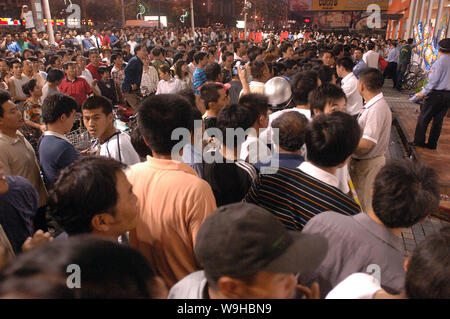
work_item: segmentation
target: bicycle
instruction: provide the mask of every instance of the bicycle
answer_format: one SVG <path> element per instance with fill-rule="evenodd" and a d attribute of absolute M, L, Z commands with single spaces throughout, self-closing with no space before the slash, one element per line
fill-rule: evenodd
<path fill-rule="evenodd" d="M 413 91 L 417 89 L 420 82 L 421 82 L 427 78 L 427 72 L 423 71 L 423 70 L 419 64 L 415 62 L 414 62 L 409 65 L 404 77 L 403 83 L 402 87 L 407 90 Z"/>

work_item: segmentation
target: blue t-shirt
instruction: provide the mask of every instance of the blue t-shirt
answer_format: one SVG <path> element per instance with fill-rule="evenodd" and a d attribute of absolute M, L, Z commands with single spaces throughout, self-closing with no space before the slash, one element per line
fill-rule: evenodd
<path fill-rule="evenodd" d="M 44 181 L 47 187 L 50 188 L 54 182 L 60 170 L 68 166 L 77 159 L 80 155 L 70 143 L 59 137 L 51 135 L 44 135 L 39 146 L 39 154 L 40 162 L 44 177 Z"/>
<path fill-rule="evenodd" d="M 206 82 L 207 78 L 205 73 L 202 69 L 198 68 L 196 68 L 194 73 L 193 76 L 193 83 L 195 92 L 198 96 L 200 93 L 199 88 Z"/>

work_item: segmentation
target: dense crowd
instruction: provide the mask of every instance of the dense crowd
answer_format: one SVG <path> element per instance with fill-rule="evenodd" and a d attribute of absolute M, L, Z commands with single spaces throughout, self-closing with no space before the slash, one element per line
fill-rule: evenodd
<path fill-rule="evenodd" d="M 232 30 L 174 28 L 161 30 L 136 28 L 55 31 L 55 44 L 50 44 L 47 34 L 31 28 L 22 32 L 4 32 L 0 40 L 0 298 L 167 298 L 188 299 L 337 298 L 450 298 L 450 227 L 445 227 L 427 238 L 408 256 L 404 249 L 401 231 L 424 220 L 439 208 L 438 178 L 433 169 L 407 159 L 386 161 L 392 122 L 392 112 L 382 93 L 385 78 L 391 77 L 399 90 L 412 53 L 412 41 L 385 41 L 379 36 L 357 36 L 301 30 L 286 34 L 272 31 L 246 40 Z M 67 265 L 77 265 L 81 270 L 81 288 L 67 286 Z M 88 136 L 88 145 L 81 147 L 74 139 Z M 381 276 L 371 276 L 375 266 Z M 442 54 L 449 56 L 443 45 Z"/>

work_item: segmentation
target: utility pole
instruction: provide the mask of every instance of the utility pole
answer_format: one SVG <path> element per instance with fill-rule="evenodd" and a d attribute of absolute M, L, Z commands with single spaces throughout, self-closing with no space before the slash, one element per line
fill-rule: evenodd
<path fill-rule="evenodd" d="M 192 29 L 194 40 L 195 42 L 195 29 L 194 20 L 195 22 L 194 15 L 194 7 L 193 0 L 190 0 L 191 17 L 191 23 Z"/>
<path fill-rule="evenodd" d="M 161 0 L 158 0 L 158 28 L 161 29 L 161 21 L 160 17 L 161 9 Z"/>
<path fill-rule="evenodd" d="M 121 0 L 121 7 L 122 23 L 122 27 L 125 27 L 126 23 L 125 16 L 125 9 L 124 0 Z"/>
<path fill-rule="evenodd" d="M 37 32 L 45 32 L 45 26 L 43 21 L 43 17 L 42 6 L 41 0 L 32 0 L 31 6 L 33 14 L 33 18 L 35 26 Z"/>
<path fill-rule="evenodd" d="M 247 4 L 247 0 L 245 0 L 244 5 L 244 32 L 245 40 L 247 40 L 247 11 L 248 13 Z"/>
<path fill-rule="evenodd" d="M 47 32 L 49 36 L 49 40 L 50 44 L 55 44 L 55 39 L 53 30 L 52 19 L 48 0 L 43 0 L 43 8 L 45 17 L 47 20 Z"/>

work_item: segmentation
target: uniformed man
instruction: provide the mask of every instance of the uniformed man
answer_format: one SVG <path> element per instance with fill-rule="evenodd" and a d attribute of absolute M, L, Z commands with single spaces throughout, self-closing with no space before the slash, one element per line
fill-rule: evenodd
<path fill-rule="evenodd" d="M 439 41 L 439 46 L 440 56 L 437 61 L 433 64 L 429 78 L 429 82 L 421 92 L 417 94 L 418 98 L 425 99 L 421 109 L 416 128 L 413 146 L 425 147 L 431 149 L 436 149 L 442 128 L 444 118 L 448 110 L 450 103 L 450 37 Z M 433 122 L 427 144 L 425 142 L 427 128 L 432 119 Z"/>

